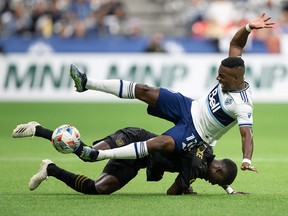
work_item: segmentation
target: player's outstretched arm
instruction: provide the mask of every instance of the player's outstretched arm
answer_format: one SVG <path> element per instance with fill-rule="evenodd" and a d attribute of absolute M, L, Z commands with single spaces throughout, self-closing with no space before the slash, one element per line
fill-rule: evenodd
<path fill-rule="evenodd" d="M 230 43 L 229 56 L 230 57 L 232 57 L 241 56 L 244 48 L 247 42 L 248 37 L 252 30 L 264 29 L 268 29 L 273 28 L 274 22 L 270 22 L 271 17 L 267 17 L 265 13 L 264 12 L 261 16 L 253 20 L 238 30 L 232 39 Z"/>
<path fill-rule="evenodd" d="M 242 160 L 241 170 L 247 170 L 255 172 L 258 172 L 256 168 L 252 166 L 251 165 L 251 160 L 253 152 L 254 144 L 253 138 L 252 129 L 251 127 L 240 127 L 240 131 L 242 142 L 243 162 Z"/>

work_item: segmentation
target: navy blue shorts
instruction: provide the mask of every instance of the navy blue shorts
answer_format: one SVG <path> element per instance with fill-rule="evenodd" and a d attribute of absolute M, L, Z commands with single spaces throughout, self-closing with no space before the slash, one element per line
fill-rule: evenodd
<path fill-rule="evenodd" d="M 202 139 L 201 139 L 194 126 L 191 114 L 192 99 L 184 96 L 177 92 L 172 92 L 164 88 L 160 88 L 160 92 L 157 103 L 155 107 L 148 106 L 147 110 L 148 114 L 173 122 L 176 125 L 162 134 L 167 135 L 172 137 L 176 144 L 176 151 L 180 152 L 190 150 L 193 146 L 204 143 Z"/>

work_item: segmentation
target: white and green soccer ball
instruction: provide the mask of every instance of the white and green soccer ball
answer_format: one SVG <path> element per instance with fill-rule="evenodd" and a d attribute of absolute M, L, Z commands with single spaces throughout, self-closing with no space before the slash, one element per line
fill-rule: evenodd
<path fill-rule="evenodd" d="M 61 153 L 66 154 L 72 153 L 75 149 L 77 149 L 80 144 L 80 132 L 73 126 L 67 124 L 59 126 L 55 129 L 52 135 L 52 143 L 54 147 L 57 151 Z"/>

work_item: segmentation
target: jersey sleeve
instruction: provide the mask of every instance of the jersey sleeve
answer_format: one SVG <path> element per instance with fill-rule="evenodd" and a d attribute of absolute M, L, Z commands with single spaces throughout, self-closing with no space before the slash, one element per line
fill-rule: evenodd
<path fill-rule="evenodd" d="M 236 111 L 236 115 L 239 127 L 252 127 L 253 123 L 253 110 L 252 105 L 248 104 L 239 104 Z"/>

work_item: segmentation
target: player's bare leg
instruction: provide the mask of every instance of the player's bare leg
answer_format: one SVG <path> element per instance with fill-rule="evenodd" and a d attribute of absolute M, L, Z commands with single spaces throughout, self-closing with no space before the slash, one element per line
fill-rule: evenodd
<path fill-rule="evenodd" d="M 141 84 L 136 84 L 135 91 L 135 97 L 140 100 L 144 102 L 153 107 L 155 107 L 156 106 L 159 95 L 160 89 Z"/>
<path fill-rule="evenodd" d="M 115 176 L 107 174 L 108 173 L 102 173 L 99 177 L 95 182 L 95 187 L 99 194 L 110 194 L 122 188 L 122 187 L 119 181 Z"/>

